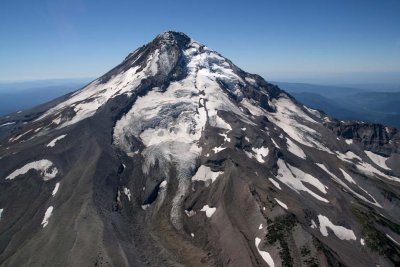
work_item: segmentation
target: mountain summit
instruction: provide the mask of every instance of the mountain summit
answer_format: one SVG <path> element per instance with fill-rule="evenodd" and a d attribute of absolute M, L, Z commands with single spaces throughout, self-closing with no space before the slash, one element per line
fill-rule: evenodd
<path fill-rule="evenodd" d="M 245 72 L 217 52 L 181 33 L 165 32 L 127 56 L 122 63 L 81 89 L 32 110 L 0 118 L 0 266 L 377 266 L 392 266 L 400 263 L 400 169 L 399 134 L 397 129 L 375 124 L 339 121 L 300 104 L 287 93 L 256 75 Z"/>

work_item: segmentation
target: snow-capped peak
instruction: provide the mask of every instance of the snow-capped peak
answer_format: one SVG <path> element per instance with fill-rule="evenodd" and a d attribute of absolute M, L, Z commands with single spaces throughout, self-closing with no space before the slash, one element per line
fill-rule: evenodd
<path fill-rule="evenodd" d="M 185 80 L 195 72 L 198 72 L 200 77 L 208 77 L 224 89 L 219 94 L 239 100 L 243 98 L 243 89 L 247 86 L 258 86 L 256 79 L 247 75 L 232 63 L 215 51 L 179 32 L 168 31 L 160 34 L 153 41 L 130 54 L 123 62 L 107 73 L 75 93 L 67 100 L 53 107 L 36 120 L 41 121 L 51 118 L 51 128 L 61 128 L 76 123 L 94 115 L 107 101 L 120 95 L 125 95 L 129 97 L 137 93 L 147 86 L 146 91 L 158 87 L 164 90 L 166 85 L 172 82 Z M 196 87 L 200 91 L 206 89 L 208 81 L 204 78 L 201 85 L 206 87 Z M 221 104 L 227 106 L 227 102 L 222 99 Z"/>

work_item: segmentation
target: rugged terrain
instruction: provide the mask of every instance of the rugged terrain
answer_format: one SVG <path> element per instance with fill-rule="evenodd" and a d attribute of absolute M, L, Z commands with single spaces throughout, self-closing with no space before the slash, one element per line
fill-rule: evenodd
<path fill-rule="evenodd" d="M 400 180 L 399 149 L 400 135 L 397 129 L 375 124 L 339 121 L 300 104 L 288 94 L 256 75 L 247 73 L 219 54 L 182 33 L 168 32 L 159 35 L 153 41 L 129 54 L 121 64 L 80 90 L 39 107 L 0 119 L 0 266 L 394 266 L 400 264 Z"/>

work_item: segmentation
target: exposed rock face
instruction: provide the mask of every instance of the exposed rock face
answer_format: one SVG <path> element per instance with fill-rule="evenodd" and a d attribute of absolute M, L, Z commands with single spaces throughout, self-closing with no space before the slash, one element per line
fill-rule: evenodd
<path fill-rule="evenodd" d="M 218 53 L 181 33 L 166 32 L 132 53 L 117 67 L 78 91 L 39 108 L 14 117 L 0 119 L 0 133 L 0 220 L 0 265 L 5 266 L 323 266 L 393 266 L 400 263 L 400 198 L 399 135 L 397 129 L 354 122 L 339 122 L 318 111 L 302 106 L 288 94 L 256 75 L 246 73 Z"/>

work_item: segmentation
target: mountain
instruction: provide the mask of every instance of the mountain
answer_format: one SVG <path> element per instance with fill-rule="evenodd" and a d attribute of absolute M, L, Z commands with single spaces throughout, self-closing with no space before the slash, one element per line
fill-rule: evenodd
<path fill-rule="evenodd" d="M 314 85 L 298 83 L 274 82 L 279 85 L 282 89 L 286 90 L 300 102 L 312 108 L 322 110 L 331 116 L 343 120 L 359 120 L 374 123 L 383 123 L 390 126 L 400 128 L 400 109 L 398 104 L 400 100 L 400 92 L 382 92 L 366 91 L 349 87 Z M 379 90 L 378 86 L 375 90 Z"/>
<path fill-rule="evenodd" d="M 166 32 L 128 55 L 121 64 L 80 90 L 33 109 L 0 119 L 0 266 L 377 266 L 392 266 L 400 264 L 400 199 L 399 133 L 397 129 L 375 124 L 336 120 L 319 111 L 303 106 L 287 93 L 259 76 L 245 72 L 218 53 L 182 33 Z"/>
<path fill-rule="evenodd" d="M 277 85 L 281 88 L 290 93 L 312 93 L 322 95 L 325 97 L 331 98 L 340 97 L 344 97 L 355 94 L 360 93 L 369 92 L 360 88 L 356 88 L 345 86 L 323 85 L 303 83 L 279 82 L 281 81 L 273 81 L 271 82 Z"/>

